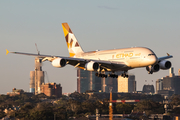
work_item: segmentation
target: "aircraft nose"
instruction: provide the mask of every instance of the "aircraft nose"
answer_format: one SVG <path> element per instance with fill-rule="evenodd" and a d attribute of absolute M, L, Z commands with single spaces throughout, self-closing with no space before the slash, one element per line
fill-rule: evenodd
<path fill-rule="evenodd" d="M 158 60 L 156 56 L 153 56 L 151 59 L 152 64 L 154 64 L 158 63 Z"/>

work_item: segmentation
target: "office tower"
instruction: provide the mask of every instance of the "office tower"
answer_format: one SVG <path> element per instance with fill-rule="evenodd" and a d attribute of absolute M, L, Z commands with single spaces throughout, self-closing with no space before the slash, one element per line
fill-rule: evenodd
<path fill-rule="evenodd" d="M 156 82 L 156 92 L 159 90 L 163 90 L 163 80 L 162 79 L 158 79 Z"/>
<path fill-rule="evenodd" d="M 106 92 L 109 93 L 111 88 L 113 93 L 117 93 L 117 78 L 108 77 L 106 78 L 101 78 L 102 83 L 101 81 L 102 85 L 102 89 L 101 87 L 102 91 L 102 92 Z"/>
<path fill-rule="evenodd" d="M 134 75 L 130 75 L 128 76 L 130 77 L 126 78 L 119 76 L 118 79 L 118 92 L 120 92 L 131 93 L 136 91 L 136 85 L 135 76 Z"/>
<path fill-rule="evenodd" d="M 101 91 L 101 78 L 100 78 L 96 76 L 95 77 L 95 72 L 91 71 L 85 71 L 81 69 L 77 69 L 77 92 L 82 93 L 86 92 L 88 90 L 96 91 L 97 92 Z"/>
<path fill-rule="evenodd" d="M 174 72 L 174 68 L 172 66 L 169 70 L 169 77 L 174 77 L 175 76 Z"/>

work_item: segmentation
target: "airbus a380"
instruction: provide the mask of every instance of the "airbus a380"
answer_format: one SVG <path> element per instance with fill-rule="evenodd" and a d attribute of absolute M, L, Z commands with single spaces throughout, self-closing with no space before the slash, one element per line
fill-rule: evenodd
<path fill-rule="evenodd" d="M 39 58 L 43 61 L 50 61 L 54 67 L 60 68 L 64 67 L 68 64 L 88 71 L 97 71 L 95 76 L 102 77 L 110 77 L 117 78 L 116 72 L 118 71 L 122 71 L 124 72 L 120 75 L 123 77 L 128 77 L 127 71 L 136 68 L 145 67 L 149 74 L 151 74 L 154 72 L 158 72 L 160 69 L 165 70 L 169 69 L 171 66 L 171 62 L 166 60 L 166 59 L 174 57 L 168 54 L 166 56 L 158 58 L 154 52 L 150 49 L 145 47 L 137 47 L 120 49 L 104 50 L 98 51 L 84 52 L 81 47 L 72 31 L 67 23 L 62 23 L 62 26 L 64 33 L 70 57 L 57 56 L 49 55 L 36 54 L 17 52 L 10 52 L 11 53 L 25 55 L 34 56 Z M 10 53 L 6 48 L 6 54 Z M 107 76 L 106 72 L 111 72 Z"/>

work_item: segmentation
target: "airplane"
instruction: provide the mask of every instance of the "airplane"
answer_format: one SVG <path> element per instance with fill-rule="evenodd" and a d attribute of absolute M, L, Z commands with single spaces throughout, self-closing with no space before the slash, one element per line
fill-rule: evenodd
<path fill-rule="evenodd" d="M 83 50 L 69 26 L 68 23 L 62 23 L 62 26 L 69 53 L 69 57 L 58 56 L 50 55 L 34 54 L 30 53 L 16 52 L 11 52 L 6 49 L 6 54 L 11 53 L 16 54 L 27 55 L 37 57 L 42 60 L 42 62 L 46 61 L 50 61 L 52 65 L 53 66 L 59 68 L 65 67 L 68 64 L 73 66 L 76 68 L 80 68 L 89 71 L 96 71 L 95 75 L 99 77 L 103 77 L 108 78 L 106 77 L 118 78 L 118 75 L 115 73 L 121 70 L 122 72 L 121 76 L 125 78 L 126 76 L 128 79 L 128 70 L 134 69 L 137 68 L 145 67 L 149 74 L 153 74 L 154 72 L 158 72 L 160 69 L 165 70 L 169 69 L 171 66 L 171 62 L 167 60 L 165 60 L 173 57 L 174 56 L 167 54 L 167 56 L 161 57 L 158 58 L 154 52 L 150 49 L 145 47 L 135 47 L 119 49 L 105 50 L 85 52 Z M 109 74 L 108 75 L 105 73 L 109 72 Z"/>

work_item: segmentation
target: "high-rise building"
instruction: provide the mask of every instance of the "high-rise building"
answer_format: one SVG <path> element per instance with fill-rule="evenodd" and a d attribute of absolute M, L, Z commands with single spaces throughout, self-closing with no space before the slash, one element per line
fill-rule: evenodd
<path fill-rule="evenodd" d="M 30 91 L 31 93 L 35 93 L 35 71 L 30 71 Z"/>
<path fill-rule="evenodd" d="M 111 88 L 113 93 L 117 93 L 117 78 L 108 77 L 106 78 L 101 78 L 102 83 L 101 81 L 102 85 L 102 89 L 101 87 L 102 91 L 102 92 L 106 92 L 109 93 Z"/>
<path fill-rule="evenodd" d="M 35 71 L 30 71 L 30 92 L 37 94 L 40 94 L 41 92 L 40 88 L 41 88 L 42 83 L 44 83 L 44 71 L 42 71 L 41 62 L 42 62 L 40 58 L 35 58 Z"/>
<path fill-rule="evenodd" d="M 118 92 L 120 92 L 131 93 L 136 91 L 136 85 L 135 76 L 133 75 L 129 75 L 129 77 L 127 78 L 123 78 L 125 77 L 118 76 Z"/>
<path fill-rule="evenodd" d="M 98 92 L 109 92 L 110 88 L 112 88 L 112 92 L 117 92 L 117 78 L 103 78 L 95 76 L 95 73 L 97 72 L 90 71 L 86 71 L 81 69 L 77 69 L 77 92 L 82 93 L 87 92 L 85 91 L 90 90 Z"/>
<path fill-rule="evenodd" d="M 156 92 L 159 90 L 163 90 L 163 80 L 162 79 L 158 79 L 156 82 Z"/>
<path fill-rule="evenodd" d="M 97 92 L 99 92 L 101 89 L 101 78 L 95 76 L 95 72 L 91 71 L 85 71 L 81 69 L 77 69 L 77 92 L 82 93 L 86 92 L 88 90 L 93 90 Z"/>
<path fill-rule="evenodd" d="M 174 68 L 172 66 L 169 70 L 169 77 L 174 77 L 175 76 L 174 72 Z"/>
<path fill-rule="evenodd" d="M 169 72 L 169 76 L 167 76 L 157 80 L 156 83 L 156 92 L 160 94 L 161 93 L 164 91 L 172 91 L 170 92 L 174 91 L 174 94 L 180 94 L 180 86 L 179 88 L 180 82 L 180 76 L 176 76 L 174 73 L 174 69 L 172 68 L 170 68 Z"/>

